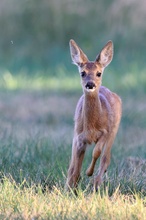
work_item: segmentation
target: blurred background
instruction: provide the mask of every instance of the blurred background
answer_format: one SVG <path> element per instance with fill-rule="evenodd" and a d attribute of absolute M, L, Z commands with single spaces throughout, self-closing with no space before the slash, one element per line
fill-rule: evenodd
<path fill-rule="evenodd" d="M 32 174 L 32 179 L 38 178 L 40 181 L 42 174 L 44 179 L 49 175 L 50 170 L 54 170 L 51 175 L 61 175 L 62 170 L 66 173 L 71 153 L 71 145 L 73 133 L 73 117 L 77 101 L 82 93 L 82 89 L 80 85 L 80 78 L 76 66 L 72 65 L 69 50 L 69 39 L 74 39 L 87 55 L 90 60 L 94 60 L 99 52 L 108 40 L 112 40 L 114 44 L 114 55 L 113 60 L 104 73 L 103 78 L 103 85 L 121 96 L 123 104 L 123 115 L 118 134 L 113 149 L 112 162 L 116 168 L 122 161 L 129 157 L 144 159 L 146 158 L 146 46 L 146 0 L 140 0 L 59 0 L 0 0 L 0 137 L 1 141 L 0 150 L 1 159 L 0 164 L 4 172 L 11 173 L 18 178 L 19 174 L 19 168 L 27 172 L 24 176 L 31 176 L 27 168 L 36 170 Z M 85 167 L 87 167 L 91 158 L 91 154 L 89 154 Z M 13 167 L 18 168 L 17 173 Z M 140 173 L 141 172 L 135 172 L 136 175 Z"/>
<path fill-rule="evenodd" d="M 71 71 L 75 72 L 75 68 L 71 64 L 68 42 L 72 38 L 78 43 L 83 50 L 87 53 L 90 60 L 94 60 L 97 54 L 108 40 L 110 39 L 114 42 L 115 50 L 114 58 L 110 68 L 122 82 L 121 87 L 125 86 L 133 88 L 140 81 L 144 82 L 146 78 L 144 73 L 146 66 L 145 62 L 146 52 L 146 45 L 145 41 L 146 33 L 146 27 L 145 23 L 146 19 L 146 2 L 143 0 L 138 1 L 134 0 L 93 0 L 89 2 L 88 0 L 37 0 L 1 0 L 0 3 L 0 65 L 1 87 L 18 87 L 17 83 L 12 82 L 12 77 L 16 76 L 31 77 L 36 75 L 40 77 L 63 76 L 68 76 Z M 125 75 L 130 72 L 129 76 Z M 134 78 L 136 73 L 136 80 Z"/>

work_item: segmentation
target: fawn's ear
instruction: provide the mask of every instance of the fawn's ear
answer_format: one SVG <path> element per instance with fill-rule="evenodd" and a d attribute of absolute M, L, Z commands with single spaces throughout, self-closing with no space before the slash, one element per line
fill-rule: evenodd
<path fill-rule="evenodd" d="M 88 62 L 88 58 L 87 57 L 75 42 L 75 41 L 71 39 L 69 43 L 70 48 L 70 52 L 73 63 L 74 64 L 81 67 L 86 63 Z"/>
<path fill-rule="evenodd" d="M 109 41 L 101 51 L 99 55 L 97 56 L 96 61 L 97 62 L 99 62 L 102 66 L 104 68 L 109 65 L 109 64 L 112 60 L 113 56 L 113 45 L 112 41 Z"/>

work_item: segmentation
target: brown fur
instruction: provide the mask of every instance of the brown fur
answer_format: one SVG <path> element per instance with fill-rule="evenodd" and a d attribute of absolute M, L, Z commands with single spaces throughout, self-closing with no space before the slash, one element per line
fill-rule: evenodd
<path fill-rule="evenodd" d="M 79 100 L 77 105 L 74 119 L 75 121 L 74 135 L 72 149 L 72 157 L 70 165 L 68 172 L 67 182 L 66 184 L 67 188 L 72 188 L 77 187 L 78 182 L 80 175 L 81 168 L 87 144 L 95 143 L 95 147 L 93 151 L 91 164 L 85 173 L 89 176 L 93 174 L 96 161 L 101 154 L 101 159 L 99 169 L 97 174 L 94 179 L 94 188 L 96 189 L 102 182 L 102 178 L 110 163 L 110 156 L 111 148 L 118 130 L 119 125 L 121 117 L 121 100 L 118 95 L 117 95 L 101 85 L 103 71 L 106 66 L 111 62 L 113 55 L 113 45 L 111 41 L 108 42 L 97 57 L 94 62 L 90 62 L 87 57 L 74 41 L 70 39 L 70 47 L 71 55 L 73 63 L 77 65 L 80 73 L 84 72 L 86 75 L 81 77 L 81 82 L 83 89 L 83 95 Z M 88 84 L 90 82 L 96 86 L 92 89 L 89 89 Z M 101 76 L 97 76 L 97 73 L 101 73 Z"/>

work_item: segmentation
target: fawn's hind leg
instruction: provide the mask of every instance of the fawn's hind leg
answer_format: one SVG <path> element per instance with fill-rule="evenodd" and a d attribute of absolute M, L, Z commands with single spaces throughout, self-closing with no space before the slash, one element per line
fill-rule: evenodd
<path fill-rule="evenodd" d="M 99 175 L 95 176 L 94 181 L 94 188 L 97 192 L 98 186 L 100 186 L 101 185 L 103 176 L 107 169 L 110 163 L 111 153 L 111 148 L 113 144 L 116 134 L 117 133 L 112 133 L 114 134 L 111 134 L 108 138 L 104 147 L 100 161 L 99 169 L 98 174 Z"/>
<path fill-rule="evenodd" d="M 76 188 L 80 177 L 80 175 L 82 164 L 84 158 L 86 147 L 86 143 L 81 139 L 77 140 L 75 139 L 73 140 L 72 153 L 72 157 L 70 165 L 68 171 L 68 175 L 66 184 L 66 188 Z"/>
<path fill-rule="evenodd" d="M 110 163 L 111 153 L 111 149 L 115 139 L 118 129 L 121 117 L 121 114 L 118 114 L 116 118 L 116 123 L 114 125 L 113 129 L 108 136 L 106 140 L 105 146 L 104 146 L 102 154 L 100 161 L 100 164 L 98 174 L 94 179 L 94 189 L 97 190 L 99 185 L 101 185 L 103 176 L 107 169 Z"/>
<path fill-rule="evenodd" d="M 94 168 L 97 160 L 100 156 L 102 151 L 102 149 L 105 143 L 106 139 L 106 134 L 102 134 L 102 135 L 96 144 L 93 150 L 92 156 L 92 160 L 90 165 L 86 172 L 86 173 L 88 176 L 92 176 L 93 172 L 94 172 Z"/>

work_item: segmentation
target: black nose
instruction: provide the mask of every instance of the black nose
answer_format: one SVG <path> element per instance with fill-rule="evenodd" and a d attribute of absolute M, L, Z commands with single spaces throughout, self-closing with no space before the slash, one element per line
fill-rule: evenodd
<path fill-rule="evenodd" d="M 94 83 L 95 82 L 88 82 L 86 85 L 87 90 L 88 89 L 92 89 L 96 87 Z"/>

